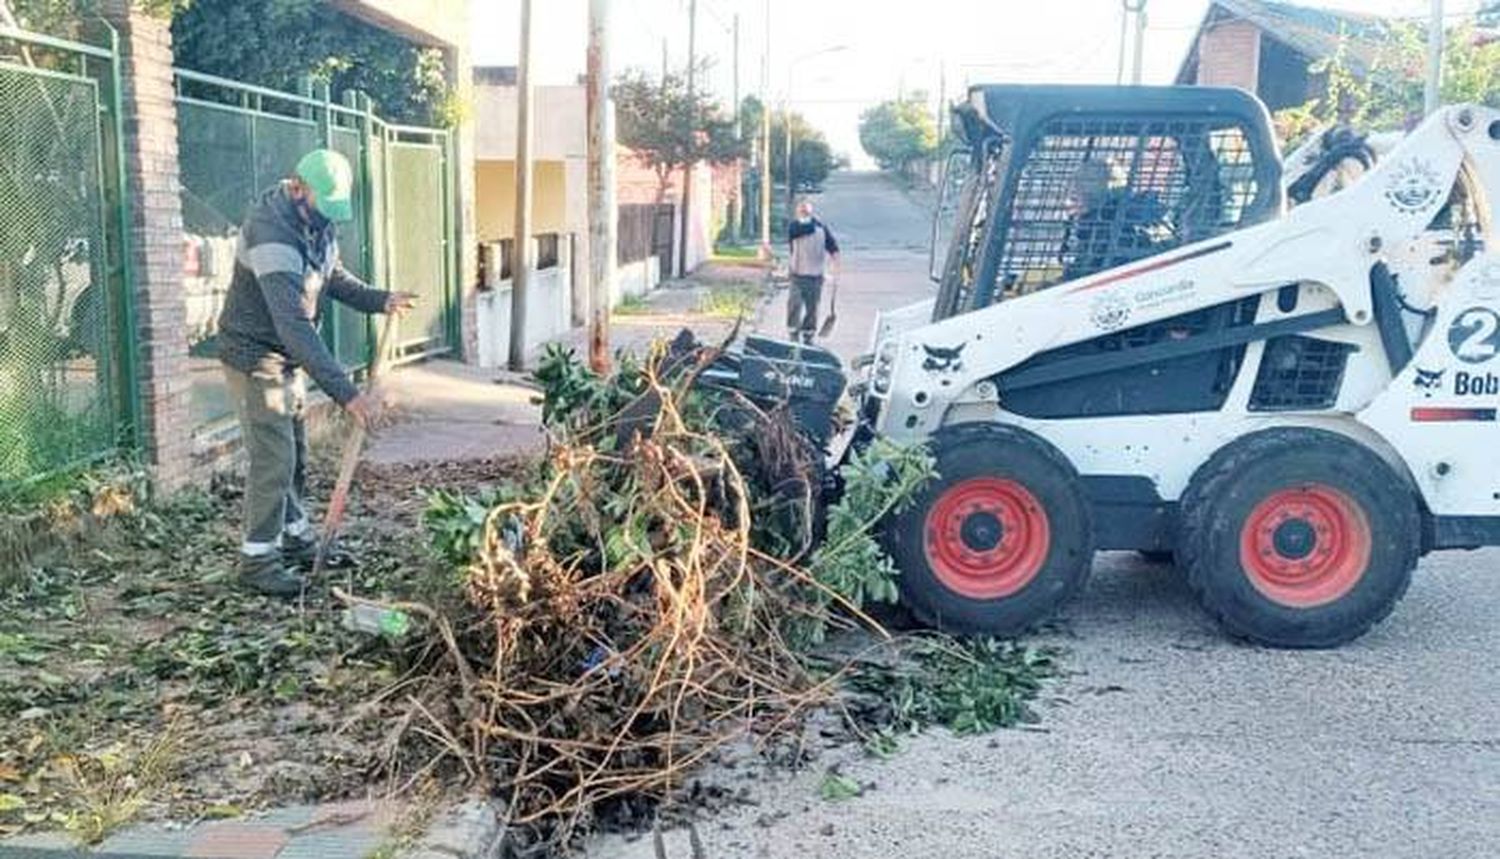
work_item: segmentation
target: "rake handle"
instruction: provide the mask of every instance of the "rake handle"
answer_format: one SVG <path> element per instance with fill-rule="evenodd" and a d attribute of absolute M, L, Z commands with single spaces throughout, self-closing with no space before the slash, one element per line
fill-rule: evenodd
<path fill-rule="evenodd" d="M 318 544 L 312 574 L 314 579 L 320 574 L 326 562 L 327 555 L 341 527 L 353 479 L 358 466 L 368 431 L 363 423 L 358 423 L 346 442 L 343 451 L 340 466 L 325 518 L 324 533 Z M 366 382 L 366 392 L 372 391 L 377 378 L 384 368 L 396 323 L 397 315 L 388 313 L 383 324 Z"/>

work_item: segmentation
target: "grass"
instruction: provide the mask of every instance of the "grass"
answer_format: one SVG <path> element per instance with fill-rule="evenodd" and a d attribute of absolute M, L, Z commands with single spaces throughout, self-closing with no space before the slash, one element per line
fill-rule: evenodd
<path fill-rule="evenodd" d="M 736 318 L 752 316 L 763 295 L 763 291 L 757 287 L 741 284 L 709 287 L 698 302 L 698 312 L 703 315 L 720 318 Z"/>
<path fill-rule="evenodd" d="M 755 245 L 721 245 L 715 247 L 713 255 L 714 260 L 731 260 L 740 261 L 744 260 L 757 261 L 759 257 L 759 248 Z"/>
<path fill-rule="evenodd" d="M 613 310 L 612 314 L 625 316 L 634 315 L 645 315 L 651 313 L 652 309 L 651 304 L 645 296 L 629 294 L 622 297 Z"/>

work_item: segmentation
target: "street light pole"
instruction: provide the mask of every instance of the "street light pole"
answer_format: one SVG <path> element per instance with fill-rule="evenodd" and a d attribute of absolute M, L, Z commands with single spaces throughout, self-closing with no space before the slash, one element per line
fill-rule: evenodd
<path fill-rule="evenodd" d="M 1144 39 L 1147 23 L 1146 10 L 1147 0 L 1127 0 L 1127 9 L 1134 11 L 1136 17 L 1132 79 L 1132 85 L 1140 85 L 1142 81 L 1142 70 Z"/>
<path fill-rule="evenodd" d="M 744 132 L 741 114 L 740 77 L 740 16 L 736 12 L 733 17 L 733 62 L 732 85 L 732 106 L 734 121 L 734 135 L 737 146 L 744 144 Z M 744 172 L 745 160 L 743 156 L 737 156 L 737 161 L 741 169 L 737 180 L 731 214 L 732 221 L 730 235 L 734 241 L 738 242 L 744 234 L 745 224 L 748 217 L 749 204 L 744 191 Z"/>
<path fill-rule="evenodd" d="M 761 96 L 761 122 L 760 141 L 761 149 L 759 185 L 760 207 L 760 248 L 759 255 L 762 260 L 769 260 L 771 254 L 770 241 L 771 165 L 769 79 L 769 58 L 771 31 L 770 0 L 764 0 L 764 29 L 760 88 Z"/>
<path fill-rule="evenodd" d="M 792 100 L 792 90 L 796 64 L 818 56 L 847 50 L 847 45 L 838 45 L 824 48 L 795 57 L 788 64 L 788 81 L 784 94 L 782 112 L 785 125 L 785 152 L 784 165 L 786 185 L 786 201 L 788 218 L 793 215 L 795 194 L 792 173 L 792 150 L 794 143 L 794 138 L 790 108 Z"/>
<path fill-rule="evenodd" d="M 688 272 L 688 243 L 690 235 L 690 212 L 695 163 L 691 160 L 683 166 L 680 221 L 680 246 L 678 276 L 685 276 Z M 695 132 L 697 127 L 696 104 L 696 18 L 697 0 L 689 0 L 688 62 L 686 83 L 687 97 L 690 107 L 693 112 L 691 127 Z"/>

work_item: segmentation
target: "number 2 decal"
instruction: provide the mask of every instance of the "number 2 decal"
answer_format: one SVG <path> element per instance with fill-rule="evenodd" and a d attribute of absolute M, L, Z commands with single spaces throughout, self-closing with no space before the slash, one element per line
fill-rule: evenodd
<path fill-rule="evenodd" d="M 1473 307 L 1460 312 L 1450 326 L 1448 336 L 1451 352 L 1461 361 L 1472 364 L 1485 363 L 1500 354 L 1500 314 L 1485 307 Z"/>

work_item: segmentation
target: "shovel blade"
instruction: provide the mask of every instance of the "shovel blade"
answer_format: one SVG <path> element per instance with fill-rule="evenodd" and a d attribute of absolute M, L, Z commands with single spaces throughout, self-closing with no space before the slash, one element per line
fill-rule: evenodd
<path fill-rule="evenodd" d="M 818 332 L 818 338 L 825 338 L 830 334 L 833 329 L 837 319 L 836 313 L 830 313 L 825 319 Z"/>

